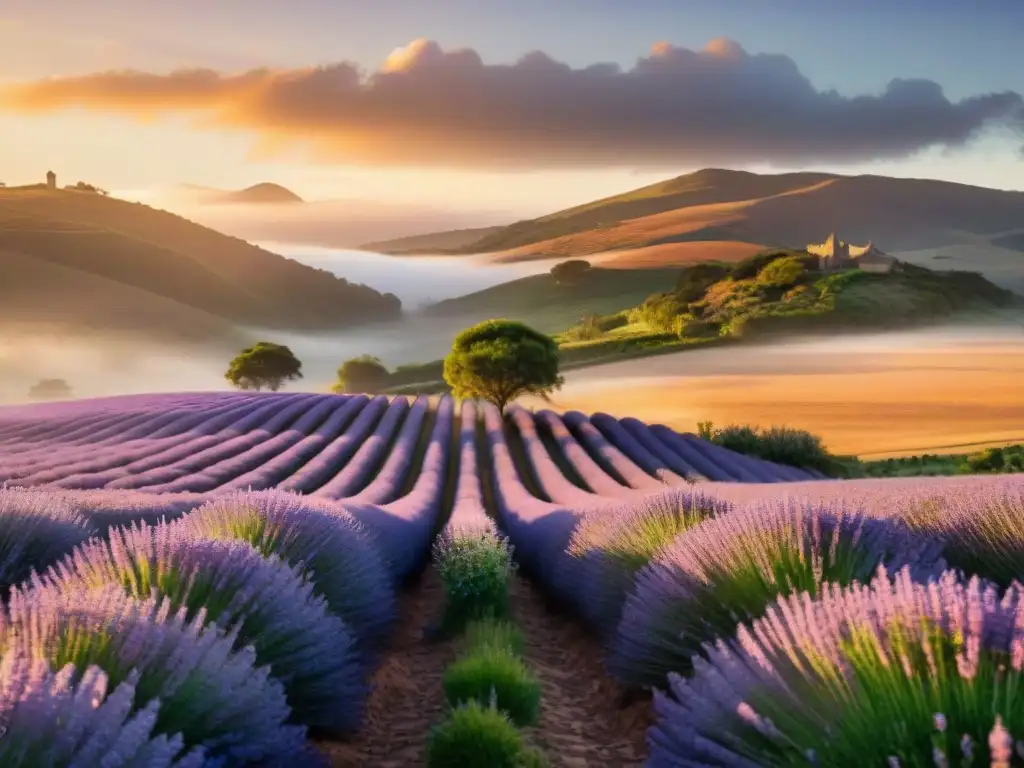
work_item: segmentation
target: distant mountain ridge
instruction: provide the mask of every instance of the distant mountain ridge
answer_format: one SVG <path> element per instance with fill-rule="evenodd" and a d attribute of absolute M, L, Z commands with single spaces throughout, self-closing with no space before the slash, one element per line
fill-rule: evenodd
<path fill-rule="evenodd" d="M 180 184 L 171 192 L 191 198 L 195 202 L 201 204 L 226 205 L 239 204 L 281 204 L 306 203 L 304 199 L 284 186 L 270 182 L 263 182 L 238 190 L 225 190 L 193 184 Z"/>
<path fill-rule="evenodd" d="M 265 182 L 254 185 L 241 190 L 224 192 L 219 198 L 219 202 L 241 204 L 270 204 L 305 203 L 304 199 L 288 189 L 278 184 Z"/>
<path fill-rule="evenodd" d="M 0 291 L 0 323 L 31 321 L 101 330 L 124 329 L 144 335 L 225 336 L 240 327 L 302 331 L 330 331 L 400 316 L 399 299 L 284 257 L 164 211 L 139 204 L 83 192 L 12 188 L 0 190 L 0 251 L 6 268 Z"/>
<path fill-rule="evenodd" d="M 651 264 L 671 266 L 674 258 L 691 263 L 700 243 L 753 244 L 747 251 L 765 247 L 801 249 L 835 231 L 852 243 L 873 241 L 884 252 L 917 252 L 904 258 L 924 265 L 934 258 L 949 258 L 960 262 L 956 268 L 983 272 L 1007 287 L 1024 290 L 1024 261 L 1017 256 L 1018 239 L 1007 236 L 1024 228 L 1024 192 L 992 189 L 945 181 L 827 173 L 791 173 L 767 175 L 723 169 L 706 169 L 537 218 L 510 224 L 456 249 L 435 246 L 434 253 L 488 253 L 497 262 L 579 257 L 617 251 L 637 251 Z M 442 242 L 448 232 L 417 238 L 421 246 Z M 378 250 L 391 253 L 392 244 L 377 243 Z"/>

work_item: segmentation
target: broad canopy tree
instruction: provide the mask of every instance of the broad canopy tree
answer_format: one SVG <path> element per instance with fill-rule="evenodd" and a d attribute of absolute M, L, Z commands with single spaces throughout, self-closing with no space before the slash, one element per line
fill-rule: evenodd
<path fill-rule="evenodd" d="M 338 393 L 374 393 L 387 386 L 391 375 L 379 358 L 366 354 L 358 357 L 347 360 L 340 366 L 337 373 L 338 380 L 332 389 Z"/>
<path fill-rule="evenodd" d="M 451 351 L 444 361 L 444 378 L 458 398 L 478 398 L 490 401 L 503 412 L 507 404 L 524 393 L 546 396 L 560 387 L 564 380 L 559 374 L 559 358 L 557 344 L 553 339 L 519 322 L 497 319 L 483 322 L 461 332 L 454 341 Z"/>
<path fill-rule="evenodd" d="M 74 393 L 71 387 L 64 379 L 54 378 L 40 380 L 29 389 L 28 396 L 30 399 L 43 401 L 69 399 L 73 398 Z"/>
<path fill-rule="evenodd" d="M 264 388 L 277 392 L 285 382 L 302 378 L 301 363 L 287 346 L 261 341 L 252 346 L 242 350 L 231 362 L 225 377 L 235 388 L 259 391 Z"/>

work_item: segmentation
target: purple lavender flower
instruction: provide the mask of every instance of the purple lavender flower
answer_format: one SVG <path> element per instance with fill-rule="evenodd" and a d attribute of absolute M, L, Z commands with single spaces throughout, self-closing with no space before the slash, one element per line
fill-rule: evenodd
<path fill-rule="evenodd" d="M 730 636 L 738 622 L 761 616 L 766 605 L 778 596 L 805 590 L 815 594 L 826 581 L 844 584 L 869 579 L 880 564 L 894 570 L 910 563 L 925 577 L 945 566 L 939 558 L 941 547 L 931 538 L 910 534 L 902 523 L 848 512 L 837 506 L 814 506 L 788 501 L 744 506 L 689 528 L 636 576 L 634 589 L 625 602 L 609 665 L 614 676 L 627 685 L 645 686 L 662 684 L 668 672 L 688 672 L 692 657 L 700 652 L 702 644 L 719 636 Z"/>
<path fill-rule="evenodd" d="M 985 486 L 970 490 L 960 489 L 906 502 L 900 514 L 911 526 L 941 537 L 945 545 L 945 555 L 950 565 L 969 575 L 976 574 L 1005 586 L 1016 580 L 1024 578 L 1024 487 L 1006 484 Z"/>
<path fill-rule="evenodd" d="M 826 585 L 817 599 L 806 593 L 793 594 L 768 607 L 763 617 L 739 628 L 734 641 L 721 640 L 705 648 L 707 658 L 695 658 L 692 678 L 670 674 L 670 693 L 655 693 L 655 707 L 660 721 L 649 731 L 650 767 L 798 765 L 811 752 L 821 766 L 884 765 L 892 757 L 904 768 L 967 764 L 960 761 L 988 748 L 993 766 L 1009 766 L 1014 734 L 1024 733 L 1024 710 L 1018 701 L 1024 663 L 1024 603 L 1019 583 L 1000 595 L 997 587 L 974 578 L 964 583 L 953 570 L 928 583 L 916 583 L 908 567 L 891 580 L 882 568 L 871 585 Z"/>
<path fill-rule="evenodd" d="M 330 732 L 353 731 L 359 726 L 365 694 L 360 657 L 342 620 L 330 611 L 299 572 L 273 555 L 266 559 L 245 542 L 199 539 L 180 526 L 159 525 L 112 530 L 109 540 L 91 540 L 34 581 L 34 586 L 51 586 L 61 591 L 86 591 L 118 584 L 136 598 L 168 598 L 171 613 L 183 608 L 185 619 L 192 622 L 202 609 L 205 620 L 233 630 L 236 649 L 252 644 L 258 665 L 270 665 L 272 675 L 283 682 L 294 721 Z"/>
<path fill-rule="evenodd" d="M 145 707 L 136 707 L 135 699 L 139 673 L 133 672 L 111 693 L 108 677 L 99 667 L 90 666 L 79 675 L 70 663 L 54 674 L 45 660 L 28 658 L 19 649 L 11 649 L 0 658 L 0 764 L 14 768 L 86 768 L 97 765 L 118 765 L 143 768 L 201 768 L 206 757 L 200 746 L 178 759 L 184 745 L 181 735 L 152 735 L 161 703 L 152 698 Z"/>
<path fill-rule="evenodd" d="M 27 578 L 33 567 L 45 567 L 89 537 L 91 529 L 87 522 L 63 496 L 49 492 L 16 488 L 0 487 L 0 589 L 4 594 L 9 587 Z"/>
<path fill-rule="evenodd" d="M 265 556 L 275 555 L 291 565 L 301 568 L 313 584 L 315 593 L 324 597 L 330 609 L 344 621 L 365 654 L 381 646 L 389 631 L 396 612 L 394 587 L 374 539 L 339 506 L 291 494 L 273 491 L 232 493 L 213 499 L 175 523 L 196 537 L 247 542 Z"/>
<path fill-rule="evenodd" d="M 231 764 L 277 759 L 301 759 L 308 754 L 304 727 L 287 725 L 289 711 L 281 684 L 269 676 L 268 668 L 255 666 L 255 652 L 248 646 L 236 652 L 234 631 L 226 634 L 213 624 L 205 628 L 202 610 L 191 623 L 185 619 L 183 611 L 171 616 L 169 601 L 135 600 L 117 586 L 101 590 L 62 591 L 49 586 L 28 591 L 12 590 L 2 644 L 30 659 L 42 659 L 59 670 L 71 663 L 80 672 L 97 665 L 115 688 L 137 672 L 135 708 L 144 708 L 157 698 L 160 702 L 152 732 L 169 736 L 180 733 L 186 747 L 203 746 L 212 758 L 223 757 Z"/>
<path fill-rule="evenodd" d="M 636 573 L 648 564 L 653 557 L 683 532 L 705 519 L 725 512 L 730 506 L 712 497 L 679 489 L 673 489 L 662 493 L 648 496 L 614 509 L 584 514 L 567 548 L 568 558 L 563 565 L 566 596 L 575 604 L 581 615 L 605 636 L 610 636 L 617 627 L 623 603 L 633 584 Z"/>

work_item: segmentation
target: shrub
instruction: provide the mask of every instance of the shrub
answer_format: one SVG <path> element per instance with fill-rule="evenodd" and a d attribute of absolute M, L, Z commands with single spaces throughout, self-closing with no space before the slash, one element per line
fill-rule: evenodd
<path fill-rule="evenodd" d="M 692 680 L 672 675 L 670 695 L 655 694 L 659 723 L 650 733 L 650 766 L 730 766 L 743 765 L 900 766 L 904 768 L 981 765 L 1010 767 L 1015 738 L 1024 735 L 1024 713 L 1019 694 L 1024 663 L 1024 611 L 1020 584 L 1003 594 L 975 578 L 965 585 L 952 573 L 945 573 L 937 584 L 917 584 L 906 570 L 891 581 L 883 574 L 868 587 L 830 588 L 817 601 L 798 594 L 781 601 L 750 627 L 740 627 L 735 644 L 720 643 L 708 650 L 708 661 L 698 660 Z"/>
<path fill-rule="evenodd" d="M 315 594 L 323 596 L 331 610 L 343 619 L 358 641 L 360 650 L 369 655 L 381 647 L 390 630 L 396 611 L 394 588 L 374 538 L 350 516 L 339 511 L 329 511 L 300 496 L 274 491 L 230 493 L 212 500 L 173 524 L 193 532 L 195 537 L 245 541 L 265 556 L 275 555 L 293 566 L 300 567 L 313 584 Z"/>
<path fill-rule="evenodd" d="M 847 583 L 868 580 L 880 565 L 893 569 L 910 564 L 925 578 L 945 566 L 939 557 L 942 545 L 930 536 L 912 533 L 901 521 L 863 516 L 840 508 L 785 501 L 741 507 L 703 522 L 685 532 L 637 575 L 634 589 L 626 599 L 610 659 L 610 669 L 621 682 L 633 686 L 662 685 L 668 672 L 687 673 L 704 643 L 733 634 L 737 623 L 758 617 L 775 597 L 801 591 L 817 594 L 824 582 Z"/>
<path fill-rule="evenodd" d="M 744 425 L 734 425 L 716 430 L 708 422 L 708 432 L 712 441 L 721 446 L 735 452 L 780 464 L 818 470 L 829 475 L 836 471 L 836 460 L 825 447 L 820 437 L 803 430 L 784 427 L 773 427 L 766 429 Z"/>
<path fill-rule="evenodd" d="M 697 301 L 703 297 L 706 290 L 713 284 L 723 279 L 729 272 L 729 266 L 711 263 L 700 263 L 684 267 L 681 272 L 676 287 L 676 294 L 680 301 L 685 303 Z"/>
<path fill-rule="evenodd" d="M 786 288 L 794 285 L 806 275 L 806 269 L 799 258 L 792 256 L 788 256 L 771 261 L 760 270 L 756 278 L 757 282 L 767 287 L 778 288 Z"/>
<path fill-rule="evenodd" d="M 604 331 L 601 326 L 601 317 L 595 314 L 585 315 L 576 325 L 570 327 L 563 335 L 568 341 L 588 341 L 597 339 L 604 335 Z"/>
<path fill-rule="evenodd" d="M 664 333 L 676 333 L 676 316 L 686 313 L 687 305 L 674 294 L 656 294 L 647 298 L 637 309 L 636 316 L 637 320 L 646 324 L 653 330 Z"/>
<path fill-rule="evenodd" d="M 171 615 L 169 601 L 134 600 L 119 587 L 88 591 L 50 589 L 12 590 L 3 644 L 30 658 L 41 658 L 58 670 L 71 663 L 81 671 L 97 665 L 115 687 L 138 673 L 135 706 L 144 707 L 157 698 L 160 702 L 153 732 L 170 736 L 181 732 L 186 747 L 205 746 L 210 758 L 225 757 L 237 762 L 284 759 L 300 762 L 307 754 L 304 727 L 284 725 L 290 713 L 281 684 L 268 676 L 268 669 L 255 665 L 255 654 L 249 646 L 234 652 L 234 632 L 226 633 L 214 625 L 204 626 L 202 614 L 190 623 L 181 614 Z"/>
<path fill-rule="evenodd" d="M 684 313 L 674 318 L 673 332 L 682 339 L 693 338 L 699 338 L 708 335 L 712 328 L 711 324 L 700 319 L 689 313 Z"/>
<path fill-rule="evenodd" d="M 583 517 L 567 548 L 570 592 L 584 617 L 603 634 L 611 634 L 617 626 L 623 603 L 632 586 L 636 573 L 648 564 L 653 556 L 683 532 L 707 518 L 725 512 L 729 505 L 708 496 L 675 491 L 641 500 L 614 510 L 602 510 Z"/>
<path fill-rule="evenodd" d="M 470 652 L 482 649 L 493 649 L 508 652 L 522 657 L 525 646 L 525 640 L 522 630 L 512 622 L 490 618 L 473 621 L 466 625 L 464 635 L 466 647 Z"/>
<path fill-rule="evenodd" d="M 506 716 L 492 707 L 488 707 L 475 701 L 471 701 L 466 704 L 455 708 L 444 721 L 433 729 L 428 742 L 426 763 L 429 768 L 465 768 L 476 765 L 492 768 L 532 768 L 542 766 L 526 747 L 521 736 Z"/>
<path fill-rule="evenodd" d="M 90 526 L 64 496 L 44 491 L 0 487 L 0 594 L 6 594 L 9 588 L 28 577 L 33 568 L 44 568 L 88 538 L 92 532 Z"/>
<path fill-rule="evenodd" d="M 475 536 L 441 537 L 435 546 L 435 557 L 443 584 L 445 597 L 443 626 L 449 631 L 458 631 L 469 621 L 485 618 L 501 618 L 507 614 L 509 582 L 513 571 L 512 550 L 506 539 L 485 532 Z"/>
<path fill-rule="evenodd" d="M 30 660 L 15 650 L 6 652 L 0 662 L 0 716 L 4 723 L 4 733 L 0 743 L 0 763 L 11 768 L 60 768 L 64 766 L 113 765 L 142 766 L 153 768 L 201 768 L 206 760 L 204 750 L 198 747 L 176 760 L 183 747 L 181 734 L 153 736 L 153 728 L 159 713 L 160 700 L 152 699 L 144 707 L 136 705 L 137 672 L 131 672 L 112 692 L 108 676 L 97 666 L 89 666 L 80 672 L 70 663 L 54 674 L 44 660 Z"/>
<path fill-rule="evenodd" d="M 482 647 L 474 650 L 451 664 L 444 673 L 443 686 L 446 698 L 453 707 L 471 701 L 482 704 L 493 700 L 493 705 L 508 716 L 514 724 L 520 727 L 534 725 L 538 717 L 541 694 L 541 683 L 520 658 L 508 650 L 492 647 Z"/>
<path fill-rule="evenodd" d="M 311 584 L 303 579 L 300 572 L 273 556 L 266 559 L 246 543 L 234 541 L 196 540 L 178 526 L 159 525 L 113 530 L 107 540 L 91 540 L 34 582 L 38 585 L 82 592 L 116 585 L 135 598 L 144 599 L 152 596 L 168 599 L 171 613 L 181 610 L 186 621 L 193 621 L 202 613 L 204 622 L 234 628 L 235 649 L 252 644 L 258 665 L 268 665 L 273 675 L 283 682 L 294 721 L 333 732 L 352 731 L 359 727 L 365 695 L 361 668 L 351 636 L 341 619 L 329 611 L 322 597 L 314 597 Z"/>

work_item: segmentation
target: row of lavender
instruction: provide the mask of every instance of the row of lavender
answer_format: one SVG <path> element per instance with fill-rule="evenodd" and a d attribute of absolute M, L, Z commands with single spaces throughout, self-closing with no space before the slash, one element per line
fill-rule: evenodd
<path fill-rule="evenodd" d="M 12 587 L 6 609 L 1 612 L 0 713 L 0 763 L 19 766 L 110 765 L 151 766 L 318 765 L 321 757 L 308 746 L 307 733 L 341 735 L 359 727 L 368 673 L 393 621 L 397 584 L 424 563 L 443 502 L 454 404 L 441 401 L 424 445 L 417 428 L 405 450 L 397 444 L 388 459 L 394 474 L 416 478 L 399 497 L 381 506 L 366 502 L 350 506 L 276 491 L 220 493 L 189 512 L 190 501 L 177 497 L 161 502 L 178 517 L 170 522 L 110 527 L 117 515 L 109 508 L 117 491 L 66 492 L 25 489 L 0 490 L 0 587 Z M 158 512 L 159 503 L 146 504 L 136 495 L 118 507 L 123 516 L 146 518 Z"/>
<path fill-rule="evenodd" d="M 249 395 L 208 393 L 195 395 L 117 398 L 43 407 L 0 408 L 0 481 L 27 487 L 144 492 L 165 495 L 180 494 L 186 504 L 205 494 L 237 490 L 275 488 L 329 499 L 378 504 L 394 500 L 402 484 L 403 446 L 413 445 L 432 418 L 427 397 L 410 402 L 405 398 L 302 394 Z M 600 414 L 588 418 L 574 411 L 561 417 L 547 410 L 534 415 L 519 409 L 515 422 L 524 433 L 541 431 L 548 442 L 538 449 L 555 453 L 579 475 L 587 475 L 586 487 L 598 495 L 620 495 L 625 491 L 679 484 L 696 479 L 726 482 L 786 482 L 813 479 L 810 473 L 741 456 L 690 435 L 680 435 L 666 428 Z"/>
<path fill-rule="evenodd" d="M 1024 759 L 1024 729 L 1024 617 L 1019 580 L 1024 579 L 1024 478 L 796 483 L 781 485 L 703 484 L 700 494 L 686 488 L 612 504 L 580 496 L 543 458 L 527 430 L 522 448 L 549 500 L 541 500 L 527 488 L 497 413 L 486 414 L 497 506 L 522 564 L 605 637 L 611 674 L 626 686 L 654 688 L 659 721 L 650 734 L 650 766 L 758 766 L 769 765 L 876 766 L 975 765 L 989 751 L 993 767 Z"/>

